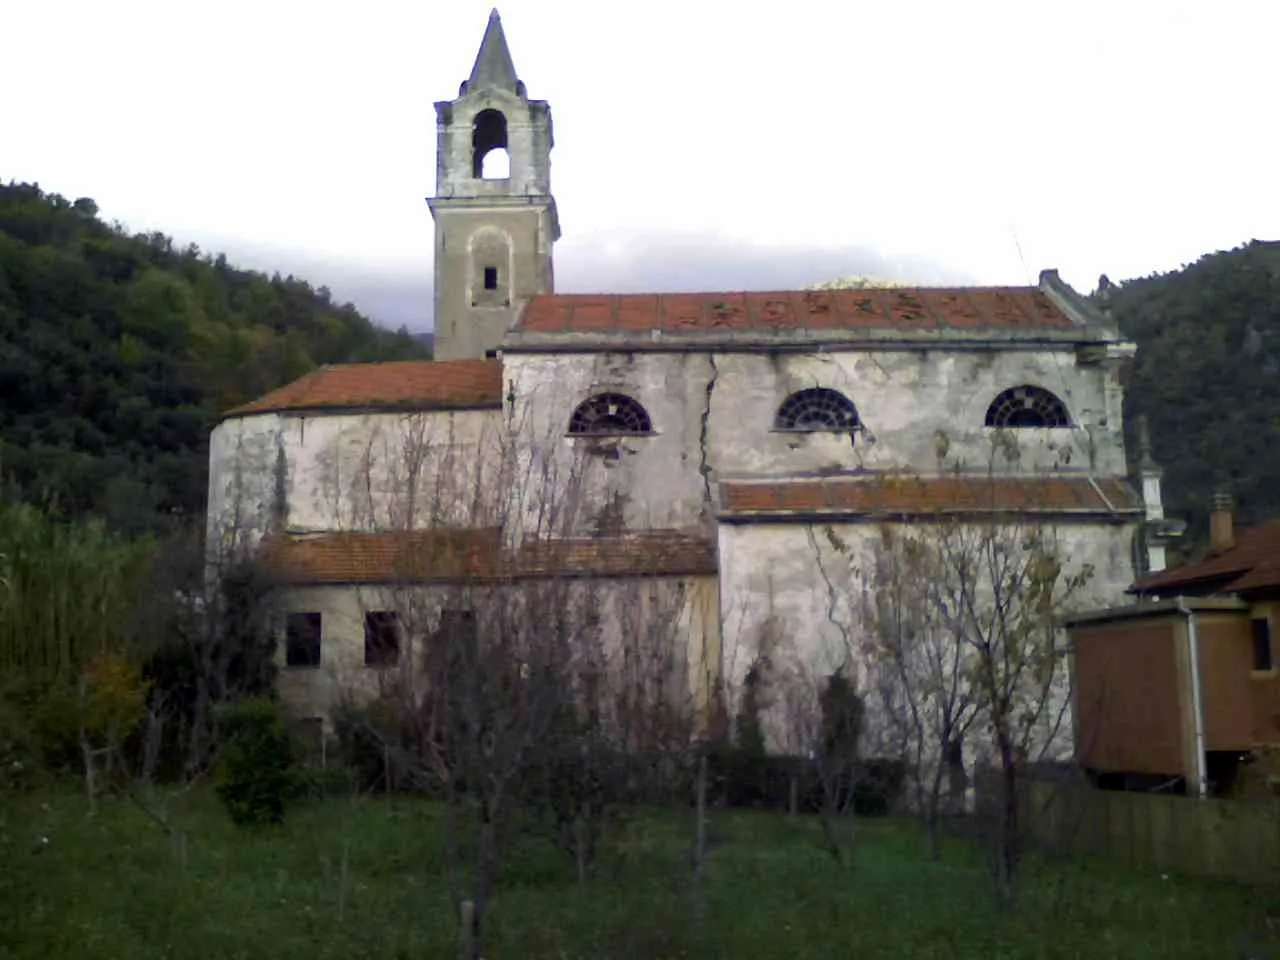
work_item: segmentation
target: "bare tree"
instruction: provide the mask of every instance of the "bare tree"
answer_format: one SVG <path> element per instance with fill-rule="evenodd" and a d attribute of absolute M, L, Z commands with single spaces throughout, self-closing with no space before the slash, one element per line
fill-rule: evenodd
<path fill-rule="evenodd" d="M 1000 772 L 995 836 L 996 876 L 1003 891 L 1011 891 L 1020 858 L 1018 838 L 1019 778 L 1027 765 L 1050 756 L 1061 747 L 1070 709 L 1069 661 L 1060 621 L 1078 603 L 1094 572 L 1091 564 L 1071 564 L 1054 527 L 1029 521 L 1022 515 L 1007 513 L 989 522 L 941 521 L 928 530 L 936 563 L 935 604 L 943 625 L 958 637 L 977 713 L 989 739 Z"/>
<path fill-rule="evenodd" d="M 586 538 L 590 458 L 562 455 L 563 438 L 531 436 L 525 423 L 488 424 L 463 437 L 466 425 L 420 415 L 404 417 L 392 428 L 372 431 L 330 464 L 338 491 L 330 502 L 349 527 L 387 537 L 395 560 L 388 576 L 357 591 L 356 602 L 366 630 L 366 652 L 376 666 L 372 689 L 340 676 L 353 700 L 374 695 L 389 704 L 400 725 L 396 756 L 406 774 L 441 794 L 451 815 L 448 840 L 465 955 L 479 957 L 485 920 L 503 851 L 522 808 L 540 800 L 551 807 L 559 836 L 583 880 L 590 874 L 607 808 L 637 770 L 625 758 L 689 750 L 694 720 L 693 677 L 700 668 L 689 645 L 686 587 L 666 579 L 623 576 L 645 539 Z"/>
<path fill-rule="evenodd" d="M 895 754 L 906 761 L 915 806 L 926 826 L 930 857 L 940 856 L 939 827 L 945 801 L 953 813 L 963 802 L 965 775 L 962 744 L 978 715 L 978 698 L 969 676 L 971 659 L 961 636 L 944 615 L 946 582 L 939 569 L 942 558 L 929 536 L 882 526 L 862 605 L 866 653 L 877 712 Z"/>
<path fill-rule="evenodd" d="M 936 851 L 944 779 L 962 789 L 965 744 L 992 758 L 1000 773 L 995 827 L 996 875 L 1003 890 L 1011 889 L 1018 862 L 1018 782 L 1022 771 L 1066 747 L 1071 697 L 1068 652 L 1060 620 L 1078 605 L 1093 575 L 1093 566 L 1071 559 L 1061 529 L 1001 500 L 1007 480 L 993 472 L 968 476 L 965 508 L 938 510 L 909 527 L 881 527 L 878 538 L 856 547 L 829 528 L 826 539 L 847 564 L 836 574 L 817 559 L 831 598 L 828 619 L 835 623 L 836 598 L 860 597 L 858 624 L 841 628 L 847 644 L 856 632 L 860 661 L 869 665 L 866 689 L 876 692 L 875 709 L 867 716 L 867 733 L 894 740 L 914 768 L 916 801 L 930 823 L 931 847 Z M 997 441 L 997 452 L 1013 442 Z"/>

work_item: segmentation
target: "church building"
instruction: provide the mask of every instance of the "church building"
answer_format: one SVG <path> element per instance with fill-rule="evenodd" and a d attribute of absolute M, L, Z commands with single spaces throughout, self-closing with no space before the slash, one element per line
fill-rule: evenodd
<path fill-rule="evenodd" d="M 551 181 L 552 119 L 548 102 L 528 97 L 495 10 L 469 76 L 452 100 L 437 103 L 434 294 L 435 361 L 328 365 L 223 416 L 211 436 L 208 535 L 211 561 L 257 556 L 282 582 L 281 698 L 305 716 L 329 720 L 339 700 L 399 660 L 410 633 L 454 628 L 466 618 L 460 585 L 567 579 L 622 609 L 669 613 L 685 688 L 703 710 L 717 688 L 735 691 L 770 631 L 785 637 L 788 659 L 815 677 L 858 668 L 859 600 L 885 526 L 915 528 L 955 515 L 993 524 L 1010 515 L 1054 526 L 1067 564 L 1093 570 L 1086 607 L 1113 604 L 1155 556 L 1144 540 L 1147 518 L 1159 515 L 1159 480 L 1128 470 L 1122 421 L 1124 373 L 1135 351 L 1109 317 L 1047 270 L 1029 287 L 827 289 L 629 294 L 556 293 L 552 255 L 561 230 Z M 778 714 L 770 743 L 786 746 L 785 720 Z M 492 160 L 503 150 L 509 167 L 495 170 Z"/>

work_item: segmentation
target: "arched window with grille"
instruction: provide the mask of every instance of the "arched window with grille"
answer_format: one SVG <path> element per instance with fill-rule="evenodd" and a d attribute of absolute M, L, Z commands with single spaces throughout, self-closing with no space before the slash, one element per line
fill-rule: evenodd
<path fill-rule="evenodd" d="M 1035 428 L 1066 427 L 1071 425 L 1069 414 L 1064 403 L 1055 395 L 1049 391 L 1033 385 L 1022 385 L 1005 390 L 993 400 L 986 413 L 985 423 L 986 427 L 1007 428 Z"/>
<path fill-rule="evenodd" d="M 775 417 L 775 429 L 816 432 L 853 432 L 861 426 L 857 411 L 852 401 L 838 391 L 826 388 L 810 388 L 793 393 L 782 403 Z"/>
<path fill-rule="evenodd" d="M 569 434 L 587 436 L 608 436 L 634 434 L 647 434 L 652 432 L 652 424 L 649 414 L 639 402 L 624 394 L 616 393 L 599 393 L 585 400 L 576 408 L 570 419 Z"/>

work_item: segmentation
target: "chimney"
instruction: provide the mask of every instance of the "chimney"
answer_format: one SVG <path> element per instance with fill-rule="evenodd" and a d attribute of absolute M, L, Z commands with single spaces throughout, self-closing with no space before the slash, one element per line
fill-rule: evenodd
<path fill-rule="evenodd" d="M 1219 489 L 1211 498 L 1210 509 L 1209 553 L 1213 555 L 1219 554 L 1231 549 L 1235 545 L 1233 525 L 1233 505 L 1230 493 Z"/>

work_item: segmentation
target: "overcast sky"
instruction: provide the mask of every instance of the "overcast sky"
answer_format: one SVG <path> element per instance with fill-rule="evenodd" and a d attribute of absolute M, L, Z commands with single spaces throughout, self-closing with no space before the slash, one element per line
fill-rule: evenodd
<path fill-rule="evenodd" d="M 754 289 L 801 286 L 851 272 L 924 283 L 1027 283 L 1048 266 L 1086 293 L 1104 271 L 1114 281 L 1180 266 L 1207 252 L 1280 236 L 1279 137 L 1274 106 L 1280 3 L 1158 0 L 902 0 L 743 2 L 652 0 L 637 4 L 512 0 L 500 8 L 516 67 L 531 96 L 551 101 L 554 117 L 553 185 L 565 234 L 555 254 L 559 290 Z M 429 326 L 432 223 L 423 199 L 434 190 L 435 100 L 452 99 L 470 70 L 492 3 L 469 0 L 9 0 L 0 19 L 0 178 L 39 182 L 46 190 L 96 199 L 105 217 L 225 252 L 243 265 L 300 273 L 386 323 Z"/>

